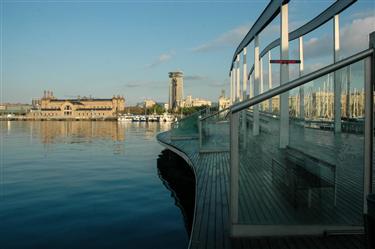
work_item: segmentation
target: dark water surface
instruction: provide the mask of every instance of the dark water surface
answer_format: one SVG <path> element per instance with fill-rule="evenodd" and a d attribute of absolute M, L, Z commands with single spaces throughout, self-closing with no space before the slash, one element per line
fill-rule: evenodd
<path fill-rule="evenodd" d="M 155 136 L 157 132 L 169 129 L 167 125 L 136 123 L 120 124 L 116 122 L 65 122 L 61 121 L 29 122 L 6 122 L 1 122 L 0 207 L 0 249 L 21 248 L 125 248 L 150 249 L 187 248 L 188 234 L 182 213 L 171 193 L 166 187 L 165 181 L 159 178 L 157 163 L 158 156 L 163 149 L 156 141 Z"/>

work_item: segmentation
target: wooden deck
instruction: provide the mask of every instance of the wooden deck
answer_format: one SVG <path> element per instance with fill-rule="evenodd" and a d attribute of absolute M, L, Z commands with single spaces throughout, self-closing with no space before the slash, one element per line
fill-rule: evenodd
<path fill-rule="evenodd" d="M 251 239 L 249 238 L 241 238 L 231 239 L 229 236 L 229 202 L 228 198 L 229 194 L 229 152 L 199 153 L 198 139 L 170 140 L 170 132 L 164 132 L 157 136 L 158 141 L 167 148 L 178 154 L 186 160 L 195 172 L 196 180 L 196 201 L 195 214 L 189 248 L 194 249 L 248 248 L 257 249 L 283 248 L 294 249 L 304 248 L 333 249 L 339 248 L 346 249 L 362 249 L 366 248 L 364 235 L 341 235 L 321 237 L 312 237 L 308 236 L 298 237 L 266 238 Z M 287 217 L 296 222 L 302 221 L 297 217 L 292 217 L 288 214 L 286 206 L 291 204 L 286 202 L 275 206 L 273 199 L 281 199 L 278 197 L 274 196 L 275 192 L 268 190 L 264 190 L 264 186 L 271 186 L 267 182 L 261 183 L 270 172 L 262 172 L 267 174 L 257 176 L 253 174 L 255 173 L 245 169 L 250 167 L 242 167 L 240 172 L 244 187 L 248 189 L 242 196 L 242 202 L 240 192 L 240 217 L 245 223 L 250 221 L 256 223 L 256 219 L 265 220 L 269 218 L 273 219 L 276 217 Z M 249 210 L 250 203 L 263 203 L 267 205 L 271 202 L 270 208 L 266 209 L 262 205 L 254 208 L 254 204 Z M 323 218 L 312 211 L 310 219 L 318 217 Z M 259 194 L 264 191 L 264 195 Z M 270 212 L 271 209 L 276 212 Z M 342 215 L 345 216 L 344 210 Z"/>

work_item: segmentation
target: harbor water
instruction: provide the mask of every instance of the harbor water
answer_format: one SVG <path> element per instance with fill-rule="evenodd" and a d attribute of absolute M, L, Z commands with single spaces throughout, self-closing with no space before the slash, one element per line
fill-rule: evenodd
<path fill-rule="evenodd" d="M 189 237 L 184 212 L 174 197 L 173 191 L 168 187 L 168 182 L 162 179 L 158 169 L 158 158 L 164 148 L 156 142 L 155 136 L 158 132 L 169 129 L 170 125 L 163 123 L 127 123 L 99 121 L 94 122 L 86 121 L 46 121 L 42 122 L 32 121 L 1 121 L 0 207 L 0 249 L 29 248 L 124 248 L 128 249 L 187 248 Z"/>

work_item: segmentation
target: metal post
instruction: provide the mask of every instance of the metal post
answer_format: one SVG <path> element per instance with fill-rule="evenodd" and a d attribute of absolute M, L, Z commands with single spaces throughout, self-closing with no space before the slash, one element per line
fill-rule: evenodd
<path fill-rule="evenodd" d="M 202 147 L 202 134 L 203 136 L 202 129 L 202 123 L 203 121 L 201 120 L 201 116 L 198 117 L 198 121 L 199 137 L 199 148 L 201 151 Z"/>
<path fill-rule="evenodd" d="M 252 74 L 250 74 L 249 79 L 249 98 L 250 98 L 254 96 L 254 83 L 253 79 Z"/>
<path fill-rule="evenodd" d="M 374 133 L 373 120 L 374 116 L 373 109 L 374 100 L 373 100 L 375 77 L 375 57 L 373 53 L 371 57 L 364 60 L 365 80 L 365 114 L 364 151 L 364 210 L 364 214 L 367 214 L 368 209 L 366 199 L 367 195 L 372 192 L 372 187 L 373 157 L 373 139 Z M 370 34 L 370 48 L 375 48 L 375 32 Z"/>
<path fill-rule="evenodd" d="M 334 72 L 334 129 L 335 133 L 340 133 L 341 131 L 341 76 L 340 72 Z M 339 60 L 340 44 L 339 22 L 339 15 L 335 15 L 333 21 L 333 30 L 334 36 L 333 34 L 334 50 L 334 63 L 335 63 Z"/>
<path fill-rule="evenodd" d="M 259 48 L 259 37 L 255 35 L 254 42 L 254 96 L 257 96 L 259 93 L 259 86 L 260 82 L 259 75 L 260 71 L 259 64 L 259 55 L 260 57 Z M 253 110 L 253 135 L 255 136 L 259 134 L 259 104 L 258 104 L 254 106 Z"/>
<path fill-rule="evenodd" d="M 303 36 L 299 37 L 299 57 L 300 61 L 299 68 L 299 76 L 300 78 L 303 74 L 304 68 L 304 59 L 303 42 Z M 304 86 L 300 86 L 299 91 L 300 98 L 299 117 L 303 120 L 305 116 L 304 105 Z"/>
<path fill-rule="evenodd" d="M 289 91 L 280 95 L 280 126 L 279 133 L 280 131 L 279 148 L 285 148 L 289 143 L 289 105 L 288 101 L 289 95 Z M 288 21 L 288 4 L 281 5 L 280 36 L 281 43 L 280 46 L 280 50 L 281 60 L 288 60 L 289 56 L 289 44 Z M 286 84 L 289 80 L 289 68 L 288 64 L 280 64 L 280 84 Z"/>
<path fill-rule="evenodd" d="M 260 93 L 261 95 L 264 91 L 264 87 L 263 74 L 263 58 L 260 58 Z M 264 103 L 260 103 L 260 110 L 262 110 L 263 112 L 264 108 Z"/>
<path fill-rule="evenodd" d="M 243 99 L 246 99 L 247 98 L 246 94 L 247 96 L 247 48 L 245 47 L 243 51 Z"/>
<path fill-rule="evenodd" d="M 268 54 L 268 88 L 269 90 L 272 89 L 272 64 L 270 63 L 271 59 L 271 51 L 269 51 Z M 272 113 L 272 98 L 270 98 L 269 101 L 269 112 Z"/>
<path fill-rule="evenodd" d="M 346 81 L 347 85 L 346 94 L 346 118 L 349 119 L 351 117 L 350 112 L 350 96 L 351 74 L 351 65 L 347 66 L 347 76 Z"/>
<path fill-rule="evenodd" d="M 237 89 L 236 94 L 236 99 L 237 101 L 241 101 L 241 95 L 240 78 L 240 63 L 239 65 L 240 57 L 238 53 L 236 61 L 237 68 L 236 66 L 236 85 Z"/>
<path fill-rule="evenodd" d="M 230 215 L 231 225 L 238 223 L 238 212 L 239 196 L 238 198 L 239 192 L 239 138 L 238 134 L 239 122 L 239 112 L 232 114 L 230 114 Z"/>
<path fill-rule="evenodd" d="M 247 60 L 246 55 L 247 57 L 247 48 L 245 47 L 243 51 L 243 89 L 242 100 L 245 100 L 247 97 Z M 243 110 L 242 113 L 242 129 L 244 141 L 246 144 L 246 110 Z"/>
<path fill-rule="evenodd" d="M 232 105 L 233 103 L 233 70 L 231 70 L 230 75 L 230 101 Z"/>

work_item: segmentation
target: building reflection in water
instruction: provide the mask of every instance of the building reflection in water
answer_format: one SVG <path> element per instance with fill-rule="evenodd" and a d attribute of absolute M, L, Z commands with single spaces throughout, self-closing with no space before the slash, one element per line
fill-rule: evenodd
<path fill-rule="evenodd" d="M 194 215 L 195 197 L 195 177 L 193 172 L 189 165 L 180 157 L 171 151 L 169 150 L 163 150 L 159 156 L 157 163 L 159 177 L 162 181 L 164 185 L 170 192 L 175 201 L 175 205 L 180 208 L 182 214 L 184 219 L 185 227 L 189 237 L 190 237 L 193 219 Z"/>
<path fill-rule="evenodd" d="M 15 132 L 19 133 L 28 132 L 28 136 L 30 137 L 30 143 L 39 142 L 45 145 L 62 144 L 91 143 L 101 141 L 113 141 L 113 154 L 124 154 L 124 146 L 126 138 L 126 134 L 137 132 L 147 140 L 154 140 L 157 133 L 163 131 L 170 129 L 170 124 L 154 122 L 155 123 L 137 122 L 123 123 L 115 121 L 5 121 L 1 123 L 1 132 L 5 132 L 9 135 Z M 45 148 L 48 150 L 49 146 Z"/>

